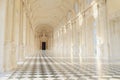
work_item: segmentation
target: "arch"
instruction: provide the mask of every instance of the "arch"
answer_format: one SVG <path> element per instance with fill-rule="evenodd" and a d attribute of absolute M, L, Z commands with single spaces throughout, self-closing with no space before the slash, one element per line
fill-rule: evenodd
<path fill-rule="evenodd" d="M 46 29 L 52 31 L 53 31 L 53 27 L 49 25 L 45 24 L 41 24 L 43 25 L 38 25 L 33 29 L 37 32 L 38 32 L 43 29 L 45 30 Z"/>

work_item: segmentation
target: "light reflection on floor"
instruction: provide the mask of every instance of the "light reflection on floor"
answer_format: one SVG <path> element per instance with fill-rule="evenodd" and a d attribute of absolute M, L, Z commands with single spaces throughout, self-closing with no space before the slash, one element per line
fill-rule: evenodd
<path fill-rule="evenodd" d="M 36 56 L 26 58 L 24 64 L 19 64 L 19 67 L 13 72 L 5 76 L 0 78 L 0 80 L 31 80 L 120 80 L 120 64 L 99 64 L 99 62 L 98 62 L 95 64 L 80 64 L 76 62 L 77 63 L 72 64 L 70 60 L 70 58 L 54 57 L 48 57 L 47 54 L 44 53 L 44 54 L 39 53 L 35 55 Z"/>

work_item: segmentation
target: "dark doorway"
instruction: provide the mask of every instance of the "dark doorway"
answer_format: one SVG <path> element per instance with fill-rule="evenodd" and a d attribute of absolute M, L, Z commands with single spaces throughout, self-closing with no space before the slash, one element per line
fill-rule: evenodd
<path fill-rule="evenodd" d="M 42 50 L 46 50 L 46 42 L 42 42 Z"/>

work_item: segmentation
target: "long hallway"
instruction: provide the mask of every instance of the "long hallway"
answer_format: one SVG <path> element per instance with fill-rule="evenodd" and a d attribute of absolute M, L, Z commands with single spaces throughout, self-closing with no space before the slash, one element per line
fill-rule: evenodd
<path fill-rule="evenodd" d="M 10 80 L 119 80 L 120 78 L 120 64 L 102 64 L 98 63 L 92 64 L 89 63 L 85 64 L 80 64 L 77 62 L 71 63 L 70 60 L 71 62 L 70 58 L 58 57 L 50 57 L 47 52 L 43 51 L 41 51 L 36 54 L 30 57 L 27 57 L 24 62 L 23 64 L 19 64 L 19 65 L 15 71 L 8 76 L 4 77 L 3 80 L 5 79 Z"/>
<path fill-rule="evenodd" d="M 120 80 L 120 0 L 0 0 L 0 80 Z"/>

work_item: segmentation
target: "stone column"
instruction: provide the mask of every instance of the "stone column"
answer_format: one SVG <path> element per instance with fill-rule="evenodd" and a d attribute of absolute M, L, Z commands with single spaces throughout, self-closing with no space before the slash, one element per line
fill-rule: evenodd
<path fill-rule="evenodd" d="M 72 29 L 73 29 L 71 20 L 69 24 L 69 29 L 70 29 L 69 33 L 70 45 L 69 44 L 70 48 L 70 53 L 71 63 L 73 63 L 73 48 L 72 50 L 73 42 L 72 43 L 73 36 Z"/>
<path fill-rule="evenodd" d="M 82 32 L 82 42 L 83 40 L 82 49 L 83 59 L 85 62 L 85 57 L 87 56 L 86 53 L 86 15 L 84 13 L 83 17 L 84 17 L 83 21 Z"/>
<path fill-rule="evenodd" d="M 106 12 L 106 5 L 105 0 L 100 0 L 100 2 L 99 0 L 97 4 L 99 5 L 95 6 L 97 5 L 93 6 L 94 8 L 93 7 L 94 11 L 93 10 L 94 15 L 93 16 L 95 17 L 96 23 L 96 40 L 97 54 L 98 55 L 100 56 L 100 59 L 101 57 L 104 62 L 108 62 L 109 52 L 109 47 L 108 46 L 109 42 L 108 35 L 107 20 L 106 15 L 107 17 Z"/>
<path fill-rule="evenodd" d="M 79 27 L 79 17 L 77 15 L 76 22 L 76 39 L 75 43 L 76 47 L 76 51 L 77 63 L 79 58 L 78 55 L 79 57 L 79 46 L 80 42 L 79 44 L 80 40 L 80 37 L 79 30 L 80 32 Z"/>
<path fill-rule="evenodd" d="M 73 64 L 74 60 L 74 24 L 72 20 L 71 23 L 71 35 L 72 33 L 71 38 L 71 61 Z"/>
<path fill-rule="evenodd" d="M 73 19 L 72 24 L 72 51 L 73 57 L 74 59 L 75 51 L 75 21 Z"/>
<path fill-rule="evenodd" d="M 5 56 L 4 60 L 5 66 L 4 64 L 5 68 L 5 71 L 9 71 L 9 70 L 13 69 L 13 61 L 15 57 L 14 58 L 14 53 L 13 49 L 14 51 L 13 42 L 13 28 L 14 24 L 13 26 L 14 22 L 14 14 L 13 16 L 14 12 L 14 0 L 9 0 L 7 4 L 8 4 L 7 9 L 7 20 L 6 25 L 7 23 L 5 30 L 6 31 L 5 34 L 5 48 L 4 46 L 5 50 L 4 49 L 5 53 L 4 52 Z"/>
<path fill-rule="evenodd" d="M 19 33 L 19 57 L 20 61 L 23 61 L 24 60 L 23 53 L 23 5 L 21 0 L 19 4 L 20 4 L 20 20 Z"/>
<path fill-rule="evenodd" d="M 12 24 L 12 33 L 11 31 L 12 35 L 11 33 L 12 46 L 11 44 L 12 49 L 11 53 L 13 54 L 11 56 L 12 58 L 11 57 L 12 63 L 11 62 L 13 68 L 14 70 L 17 66 L 16 53 L 16 42 L 15 41 L 16 35 L 15 28 L 16 30 L 15 26 L 16 28 L 15 23 L 15 18 L 16 20 L 15 12 L 15 8 L 16 4 L 15 6 L 15 0 L 13 0 L 13 8 L 12 6 L 13 10 L 12 19 L 13 19 Z"/>
<path fill-rule="evenodd" d="M 6 70 L 4 70 L 5 68 L 4 63 L 5 65 L 4 60 L 4 56 L 5 58 L 4 51 L 4 43 L 5 39 L 4 41 L 5 31 L 6 21 L 6 17 L 7 5 L 7 1 L 9 0 L 0 0 L 0 12 L 1 10 L 0 15 L 0 29 L 1 27 L 0 32 L 0 73 L 1 73 Z"/>
<path fill-rule="evenodd" d="M 25 58 L 26 57 L 27 49 L 27 40 L 26 42 L 27 34 L 27 24 L 26 17 L 25 8 L 23 8 L 23 57 Z"/>
<path fill-rule="evenodd" d="M 29 26 L 30 26 L 27 18 L 27 39 L 26 37 L 27 45 L 27 53 L 26 53 L 28 57 L 30 55 L 29 51 L 30 53 L 30 30 Z"/>
<path fill-rule="evenodd" d="M 61 44 L 62 42 L 62 57 L 64 57 L 65 53 L 64 52 L 65 48 L 64 50 L 65 45 L 64 40 L 64 28 L 62 26 L 61 30 L 62 34 L 61 36 L 62 40 Z"/>
<path fill-rule="evenodd" d="M 13 34 L 14 38 L 13 38 L 16 48 L 15 46 L 15 51 L 16 55 L 15 53 L 17 60 L 18 62 L 19 60 L 19 37 L 20 31 L 19 30 L 20 24 L 19 26 L 20 22 L 20 3 L 19 5 L 20 1 L 21 0 L 13 0 L 15 1 L 14 4 L 15 2 L 14 13 L 14 27 Z"/>

